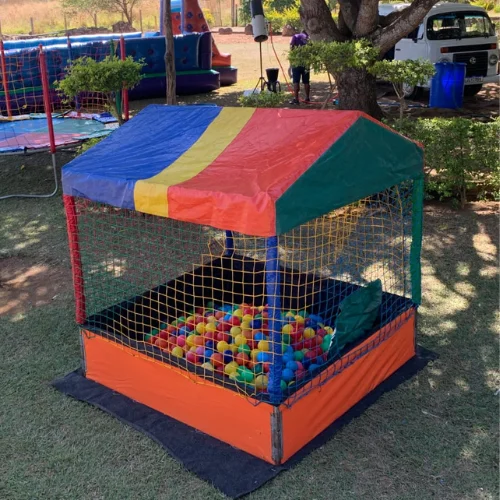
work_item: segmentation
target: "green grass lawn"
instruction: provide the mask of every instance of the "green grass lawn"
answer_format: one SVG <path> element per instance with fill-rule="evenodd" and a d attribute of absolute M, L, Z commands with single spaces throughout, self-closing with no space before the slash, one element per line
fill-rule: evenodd
<path fill-rule="evenodd" d="M 438 353 L 440 358 L 396 390 L 382 397 L 378 402 L 292 470 L 282 474 L 249 497 L 259 499 L 498 499 L 498 292 L 497 258 L 498 246 L 498 221 L 494 205 L 476 204 L 463 211 L 454 211 L 440 204 L 426 206 L 423 263 L 424 302 L 419 315 L 418 343 Z M 79 346 L 74 314 L 63 206 L 60 195 L 49 200 L 0 200 L 0 277 L 15 264 L 21 286 L 45 298 L 45 305 L 33 307 L 36 297 L 20 295 L 19 313 L 0 315 L 0 499 L 212 499 L 224 497 L 219 492 L 184 469 L 154 442 L 99 410 L 66 397 L 51 388 L 50 382 L 79 366 Z M 0 194 L 17 191 L 50 190 L 50 160 L 48 154 L 29 157 L 0 158 Z M 7 289 L 0 281 L 0 309 Z M 37 265 L 41 272 L 34 277 L 25 272 Z M 60 283 L 55 293 L 51 291 L 54 279 Z M 68 153 L 61 157 L 65 162 L 71 157 Z"/>

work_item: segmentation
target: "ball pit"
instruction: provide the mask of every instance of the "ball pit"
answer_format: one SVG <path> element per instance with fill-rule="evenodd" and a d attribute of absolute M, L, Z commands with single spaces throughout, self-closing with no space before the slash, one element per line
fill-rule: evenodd
<path fill-rule="evenodd" d="M 249 304 L 233 305 L 226 304 L 216 306 L 210 303 L 203 308 L 197 308 L 167 324 L 162 324 L 160 330 L 153 330 L 144 337 L 145 341 L 154 345 L 172 355 L 172 359 L 185 359 L 188 364 L 201 367 L 210 376 L 217 373 L 238 384 L 244 384 L 246 389 L 251 385 L 255 392 L 267 392 L 269 366 L 273 359 L 273 343 L 270 337 L 269 322 L 269 311 L 267 306 L 255 307 Z M 281 390 L 285 391 L 293 387 L 308 375 L 315 375 L 327 361 L 327 353 L 333 338 L 333 329 L 324 323 L 321 317 L 309 314 L 305 309 L 300 311 L 283 311 L 280 318 L 282 362 Z"/>

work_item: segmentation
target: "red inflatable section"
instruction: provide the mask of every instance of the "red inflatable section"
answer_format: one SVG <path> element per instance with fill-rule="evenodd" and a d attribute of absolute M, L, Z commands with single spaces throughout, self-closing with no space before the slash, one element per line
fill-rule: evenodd
<path fill-rule="evenodd" d="M 185 33 L 198 32 L 208 32 L 210 29 L 206 21 L 202 10 L 200 7 L 198 0 L 183 0 L 184 30 Z M 231 55 L 219 51 L 214 41 L 212 39 L 212 67 L 231 67 Z M 180 35 L 180 14 L 177 13 L 173 14 L 175 30 L 179 30 Z"/>

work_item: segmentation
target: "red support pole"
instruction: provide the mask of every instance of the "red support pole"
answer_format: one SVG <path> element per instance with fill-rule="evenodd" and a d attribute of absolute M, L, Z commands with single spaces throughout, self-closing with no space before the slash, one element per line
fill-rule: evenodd
<path fill-rule="evenodd" d="M 47 118 L 50 146 L 50 152 L 54 155 L 56 152 L 56 147 L 53 124 L 52 117 L 52 110 L 50 96 L 50 88 L 48 76 L 46 57 L 41 44 L 39 47 L 41 77 L 42 83 L 43 95 L 44 107 Z"/>
<path fill-rule="evenodd" d="M 79 244 L 78 227 L 78 222 L 74 197 L 67 195 L 63 195 L 64 204 L 66 215 L 68 239 L 70 252 L 76 309 L 76 322 L 81 325 L 85 323 L 86 315 L 86 310 L 84 288 L 83 271 Z"/>
<path fill-rule="evenodd" d="M 129 90 L 124 87 L 122 93 L 123 106 L 122 107 L 124 115 L 124 120 L 127 121 L 129 120 L 129 100 L 128 91 Z M 121 59 L 122 61 L 126 59 L 125 44 L 125 40 L 123 36 L 123 34 L 120 38 L 120 53 Z"/>
<path fill-rule="evenodd" d="M 2 39 L 0 39 L 0 47 L 1 67 L 2 79 L 4 91 L 5 96 L 6 104 L 7 115 L 9 119 L 12 118 L 12 112 L 10 96 L 9 89 L 9 83 L 6 64 L 5 53 L 4 48 L 4 44 Z"/>

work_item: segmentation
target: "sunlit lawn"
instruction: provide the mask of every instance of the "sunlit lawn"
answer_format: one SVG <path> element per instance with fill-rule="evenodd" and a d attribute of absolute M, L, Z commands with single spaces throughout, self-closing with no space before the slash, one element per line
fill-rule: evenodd
<path fill-rule="evenodd" d="M 290 471 L 282 474 L 249 497 L 257 499 L 397 499 L 498 499 L 498 318 L 498 218 L 493 204 L 477 204 L 456 212 L 439 203 L 426 206 L 424 231 L 423 272 L 424 301 L 419 314 L 419 343 L 439 354 L 439 359 L 398 389 L 385 395 L 369 410 Z M 15 314 L 0 315 L 0 499 L 201 499 L 222 498 L 221 494 L 185 470 L 153 441 L 98 410 L 65 397 L 51 388 L 49 382 L 79 366 L 79 344 L 73 314 L 73 302 L 63 208 L 60 195 L 50 200 L 0 200 L 0 277 L 15 263 L 21 286 L 38 291 L 45 305 L 32 307 L 33 296 L 22 299 Z M 50 189 L 50 162 L 47 154 L 30 157 L 0 157 L 0 194 Z M 259 78 L 258 47 L 252 44 L 244 57 L 240 54 L 235 62 L 241 69 L 241 84 L 216 94 L 188 99 L 219 102 L 227 94 L 240 92 Z M 43 273 L 63 283 L 55 293 Z M 7 295 L 0 282 L 0 310 Z M 36 279 L 29 271 L 34 266 L 42 270 Z M 67 162 L 72 155 L 65 154 L 60 159 Z"/>

